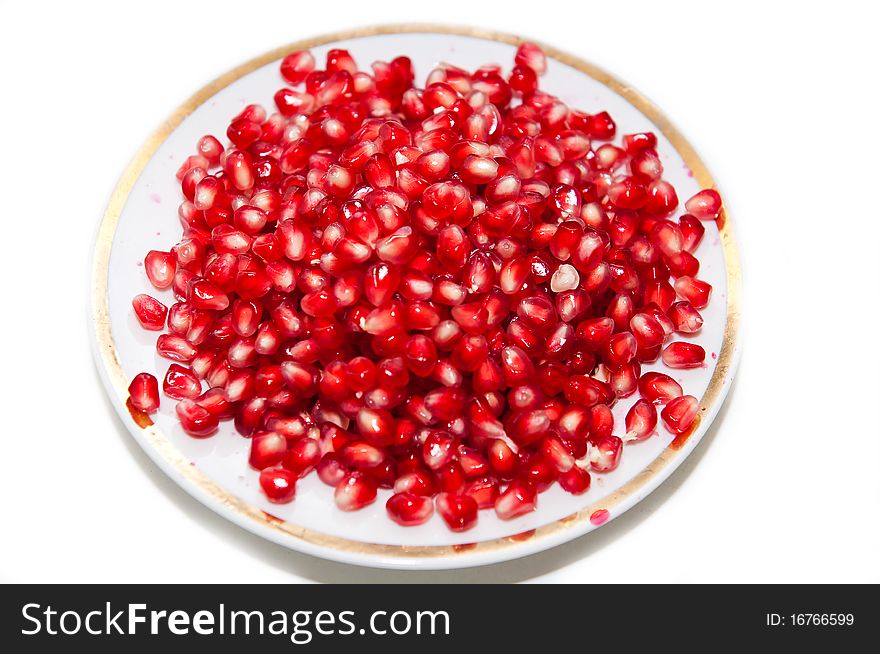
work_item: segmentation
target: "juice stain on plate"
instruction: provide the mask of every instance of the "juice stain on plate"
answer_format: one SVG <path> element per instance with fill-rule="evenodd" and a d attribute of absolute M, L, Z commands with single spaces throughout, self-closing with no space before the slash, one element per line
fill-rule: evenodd
<path fill-rule="evenodd" d="M 683 447 L 699 425 L 701 421 L 701 416 L 698 414 L 689 428 L 683 432 L 675 436 L 669 447 L 675 450 L 679 450 Z M 703 411 L 705 410 L 702 406 L 699 411 Z"/>
<path fill-rule="evenodd" d="M 151 418 L 147 413 L 136 408 L 132 403 L 130 397 L 126 401 L 126 406 L 134 421 L 139 427 L 144 428 L 151 426 L 154 424 Z"/>
<path fill-rule="evenodd" d="M 530 530 L 526 531 L 515 534 L 508 537 L 508 540 L 515 542 L 521 542 L 526 541 L 530 539 L 535 535 L 536 531 L 534 528 Z"/>

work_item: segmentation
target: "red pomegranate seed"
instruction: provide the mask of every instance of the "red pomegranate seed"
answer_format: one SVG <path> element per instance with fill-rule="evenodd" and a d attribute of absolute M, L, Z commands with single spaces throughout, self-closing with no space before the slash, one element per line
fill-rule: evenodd
<path fill-rule="evenodd" d="M 623 446 L 623 442 L 619 437 L 611 435 L 606 435 L 592 440 L 592 447 L 590 451 L 590 463 L 593 470 L 600 473 L 609 472 L 617 468 L 619 464 Z"/>
<path fill-rule="evenodd" d="M 176 413 L 181 425 L 186 432 L 192 436 L 199 437 L 205 437 L 211 435 L 218 427 L 219 418 L 191 399 L 184 399 L 176 406 Z"/>
<path fill-rule="evenodd" d="M 699 411 L 699 402 L 695 397 L 688 395 L 684 395 L 673 399 L 665 406 L 661 413 L 661 418 L 668 429 L 675 434 L 683 433 L 691 427 Z"/>
<path fill-rule="evenodd" d="M 638 387 L 641 394 L 644 398 L 651 402 L 664 404 L 675 398 L 681 396 L 683 392 L 680 384 L 664 373 L 652 372 L 646 372 L 639 380 Z"/>
<path fill-rule="evenodd" d="M 286 470 L 289 470 L 298 477 L 303 477 L 311 471 L 321 460 L 321 445 L 313 438 L 302 438 L 291 445 L 283 460 L 282 464 Z"/>
<path fill-rule="evenodd" d="M 262 470 L 276 465 L 281 462 L 287 452 L 288 448 L 287 440 L 283 435 L 273 432 L 265 432 L 252 435 L 249 462 L 251 466 L 258 470 Z"/>
<path fill-rule="evenodd" d="M 375 501 L 377 494 L 377 484 L 370 477 L 361 472 L 355 471 L 346 476 L 335 488 L 334 499 L 338 508 L 344 511 L 353 511 L 361 509 Z"/>
<path fill-rule="evenodd" d="M 671 343 L 665 347 L 661 355 L 664 363 L 671 368 L 690 368 L 699 367 L 705 359 L 705 350 L 697 344 L 679 341 Z"/>
<path fill-rule="evenodd" d="M 343 464 L 342 465 L 334 452 L 327 452 L 321 459 L 316 468 L 316 473 L 323 483 L 334 487 L 344 479 L 347 475 L 348 471 Z"/>
<path fill-rule="evenodd" d="M 468 495 L 457 495 L 446 492 L 438 493 L 435 500 L 437 512 L 448 526 L 451 531 L 460 532 L 471 529 L 477 521 L 479 507 L 476 500 Z"/>
<path fill-rule="evenodd" d="M 699 309 L 705 308 L 708 304 L 712 289 L 712 286 L 706 282 L 690 277 L 679 277 L 675 282 L 675 292 L 681 297 L 689 302 L 694 308 Z"/>
<path fill-rule="evenodd" d="M 151 296 L 144 294 L 139 294 L 133 298 L 132 305 L 136 316 L 139 322 L 144 329 L 158 331 L 164 329 L 166 317 L 168 313 L 168 308 L 163 304 Z"/>
<path fill-rule="evenodd" d="M 185 339 L 183 337 L 172 334 L 163 334 L 157 339 L 156 349 L 159 354 L 164 357 L 171 360 L 183 363 L 188 362 L 194 359 L 197 353 L 196 348 Z"/>
<path fill-rule="evenodd" d="M 130 384 L 128 388 L 129 395 L 132 406 L 136 409 L 150 414 L 159 408 L 160 402 L 158 386 L 158 381 L 154 376 L 145 372 L 136 375 Z"/>
<path fill-rule="evenodd" d="M 532 485 L 515 479 L 496 499 L 494 507 L 498 517 L 504 520 L 510 520 L 534 511 L 537 505 L 537 493 Z"/>
<path fill-rule="evenodd" d="M 577 466 L 574 466 L 567 471 L 563 473 L 558 477 L 558 481 L 563 490 L 574 495 L 580 495 L 586 493 L 589 489 L 591 485 L 591 477 L 588 471 Z"/>
<path fill-rule="evenodd" d="M 176 270 L 176 259 L 172 253 L 160 251 L 152 250 L 146 254 L 144 262 L 144 268 L 148 278 L 152 285 L 158 289 L 165 289 L 170 287 L 173 281 Z"/>
<path fill-rule="evenodd" d="M 629 410 L 625 418 L 626 434 L 626 440 L 631 441 L 640 441 L 649 437 L 653 432 L 657 423 L 657 412 L 655 406 L 647 400 L 641 399 L 634 404 Z"/>
<path fill-rule="evenodd" d="M 701 347 L 669 338 L 700 331 L 712 287 L 700 280 L 696 251 L 706 231 L 701 221 L 719 217 L 722 201 L 711 188 L 688 199 L 681 217 L 676 189 L 663 177 L 664 146 L 652 132 L 626 134 L 615 144 L 616 123 L 601 107 L 588 115 L 539 88 L 548 60 L 535 44 L 521 43 L 507 78 L 498 64 L 470 72 L 444 63 L 430 72 L 423 88 L 415 86 L 412 62 L 403 56 L 360 70 L 351 52 L 331 48 L 319 64 L 309 51 L 292 52 L 279 64 L 285 85 L 274 94 L 275 114 L 249 103 L 225 125 L 227 143 L 205 134 L 176 171 L 183 199 L 177 210 L 184 234 L 171 251 L 150 250 L 143 262 L 150 283 L 177 297 L 170 309 L 145 294 L 132 303 L 142 325 L 158 331 L 157 353 L 174 361 L 162 382 L 185 430 L 198 437 L 215 433 L 220 419 L 234 418 L 236 431 L 251 439 L 251 462 L 270 501 L 293 500 L 296 479 L 315 470 L 345 511 L 373 503 L 379 487 L 395 489 L 386 510 L 400 524 L 422 524 L 436 510 L 452 530 L 473 526 L 479 509 L 493 506 L 505 520 L 535 509 L 537 495 L 557 481 L 570 494 L 588 491 L 592 472 L 605 473 L 617 467 L 625 441 L 646 439 L 657 425 L 657 404 L 665 404 L 663 420 L 675 432 L 693 421 L 691 402 L 671 377 L 641 367 L 660 358 L 669 367 L 698 367 L 706 357 Z M 156 378 L 143 373 L 131 383 L 131 407 L 152 412 L 159 404 Z M 612 403 L 638 391 L 642 397 L 627 411 L 625 438 L 616 437 Z"/>
<path fill-rule="evenodd" d="M 434 513 L 434 504 L 431 498 L 414 494 L 409 492 L 397 492 L 389 498 L 386 504 L 386 509 L 389 516 L 393 521 L 403 526 L 415 526 L 426 523 Z"/>
<path fill-rule="evenodd" d="M 296 490 L 296 478 L 293 474 L 286 470 L 281 468 L 266 468 L 260 474 L 259 479 L 260 485 L 264 493 L 271 503 L 289 503 L 295 498 Z"/>
<path fill-rule="evenodd" d="M 689 252 L 693 252 L 700 243 L 705 232 L 705 228 L 699 220 L 689 214 L 684 214 L 679 219 L 679 228 L 682 234 L 683 242 L 683 248 Z"/>
<path fill-rule="evenodd" d="M 515 56 L 515 61 L 517 65 L 525 66 L 529 68 L 538 75 L 543 75 L 547 69 L 547 62 L 546 57 L 542 49 L 538 46 L 529 42 L 524 42 L 518 46 Z"/>
<path fill-rule="evenodd" d="M 405 473 L 396 479 L 393 487 L 395 493 L 404 493 L 422 496 L 432 496 L 435 491 L 435 485 L 432 476 L 426 470 L 413 470 L 413 471 Z"/>
<path fill-rule="evenodd" d="M 670 308 L 668 314 L 674 326 L 675 331 L 681 333 L 689 334 L 699 332 L 703 324 L 703 318 L 690 302 L 683 301 L 673 304 Z"/>
<path fill-rule="evenodd" d="M 177 364 L 173 364 L 169 367 L 163 382 L 163 393 L 169 397 L 176 399 L 195 399 L 202 393 L 201 383 L 198 377 L 189 369 Z"/>
<path fill-rule="evenodd" d="M 686 211 L 691 215 L 701 220 L 713 220 L 717 218 L 721 210 L 722 205 L 720 195 L 713 189 L 706 189 L 699 192 L 686 201 L 685 206 Z"/>

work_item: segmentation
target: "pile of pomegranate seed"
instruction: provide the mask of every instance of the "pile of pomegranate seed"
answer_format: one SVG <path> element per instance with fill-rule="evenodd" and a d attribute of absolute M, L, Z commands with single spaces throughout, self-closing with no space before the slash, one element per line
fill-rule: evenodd
<path fill-rule="evenodd" d="M 373 503 L 379 488 L 393 489 L 386 512 L 399 525 L 420 525 L 437 512 L 452 531 L 469 530 L 485 507 L 507 520 L 535 510 L 537 495 L 555 482 L 574 495 L 589 490 L 591 475 L 616 469 L 625 443 L 651 437 L 659 419 L 676 435 L 692 427 L 699 403 L 666 373 L 641 371 L 641 364 L 659 359 L 671 369 L 701 366 L 706 354 L 701 346 L 672 338 L 699 332 L 712 287 L 697 277 L 700 265 L 693 253 L 705 232 L 701 221 L 717 218 L 722 205 L 716 191 L 704 189 L 685 203 L 686 214 L 672 218 L 680 200 L 663 173 L 653 133 L 628 134 L 615 146 L 616 125 L 607 113 L 586 114 L 537 88 L 548 62 L 537 45 L 523 43 L 508 77 L 494 64 L 470 72 L 446 64 L 431 70 L 423 89 L 415 88 L 409 58 L 373 63 L 371 73 L 359 70 L 349 51 L 330 50 L 322 71 L 309 51 L 285 56 L 280 72 L 288 84 L 274 95 L 277 113 L 251 104 L 229 123 L 226 148 L 215 136 L 204 136 L 180 168 L 182 240 L 168 252 L 148 252 L 145 272 L 156 289 L 172 289 L 177 301 L 170 308 L 146 294 L 134 297 L 133 308 L 143 328 L 161 331 L 156 348 L 171 364 L 162 383 L 184 430 L 195 437 L 211 436 L 221 420 L 232 419 L 240 435 L 251 438 L 250 461 L 269 501 L 293 501 L 297 480 L 314 470 L 345 512 Z M 143 372 L 131 382 L 131 405 L 148 413 L 160 405 L 157 379 Z M 641 395 L 617 430 L 610 405 L 637 392 Z"/>

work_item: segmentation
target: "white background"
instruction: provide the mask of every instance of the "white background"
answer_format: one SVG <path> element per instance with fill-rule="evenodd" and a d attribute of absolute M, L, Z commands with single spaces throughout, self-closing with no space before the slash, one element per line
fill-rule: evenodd
<path fill-rule="evenodd" d="M 213 582 L 368 581 L 795 582 L 880 581 L 880 388 L 878 381 L 880 134 L 878 16 L 866 3 L 730 3 L 726 8 L 703 2 L 351 2 L 249 2 L 51 3 L 0 1 L 0 229 L 2 233 L 0 485 L 0 581 Z M 277 547 L 229 524 L 179 490 L 145 457 L 112 411 L 97 378 L 88 344 L 87 291 L 93 232 L 118 176 L 146 136 L 189 94 L 226 70 L 269 49 L 309 36 L 370 24 L 408 21 L 469 24 L 530 36 L 597 63 L 627 80 L 662 107 L 700 151 L 722 188 L 737 230 L 745 276 L 744 353 L 737 381 L 718 419 L 693 455 L 656 493 L 619 519 L 584 538 L 528 559 L 462 572 L 409 573 L 362 569 L 318 560 Z M 531 5 L 554 8 L 554 15 L 543 14 Z"/>

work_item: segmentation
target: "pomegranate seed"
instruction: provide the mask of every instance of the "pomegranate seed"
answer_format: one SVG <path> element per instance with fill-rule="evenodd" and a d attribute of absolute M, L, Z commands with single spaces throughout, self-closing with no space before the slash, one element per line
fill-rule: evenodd
<path fill-rule="evenodd" d="M 542 441 L 540 450 L 543 457 L 557 469 L 560 473 L 564 473 L 570 470 L 575 464 L 575 460 L 560 440 L 556 436 L 548 435 Z"/>
<path fill-rule="evenodd" d="M 287 440 L 283 435 L 273 432 L 264 432 L 262 433 L 254 434 L 251 440 L 251 447 L 249 461 L 250 465 L 259 471 L 276 465 L 281 462 L 287 452 L 288 448 Z"/>
<path fill-rule="evenodd" d="M 703 281 L 690 277 L 684 276 L 677 279 L 675 283 L 675 292 L 681 297 L 689 302 L 695 309 L 701 309 L 707 306 L 708 304 L 712 289 L 711 285 Z"/>
<path fill-rule="evenodd" d="M 675 398 L 680 397 L 683 392 L 681 386 L 673 379 L 664 373 L 652 372 L 646 372 L 639 380 L 638 385 L 639 391 L 644 398 L 651 402 L 664 404 Z"/>
<path fill-rule="evenodd" d="M 699 192 L 686 201 L 685 206 L 686 211 L 691 215 L 701 220 L 713 220 L 717 218 L 721 210 L 722 205 L 720 195 L 713 189 L 706 189 Z"/>
<path fill-rule="evenodd" d="M 696 218 L 688 214 L 683 214 L 679 220 L 679 228 L 682 234 L 683 244 L 684 251 L 692 252 L 695 250 L 701 241 L 705 231 L 703 224 Z"/>
<path fill-rule="evenodd" d="M 316 439 L 308 438 L 302 438 L 294 443 L 283 458 L 282 464 L 284 468 L 290 471 L 298 477 L 302 477 L 309 473 L 320 461 L 321 457 L 321 447 Z"/>
<path fill-rule="evenodd" d="M 590 453 L 590 463 L 591 467 L 594 471 L 602 473 L 609 472 L 617 468 L 622 453 L 623 443 L 619 437 L 611 435 L 606 435 L 591 440 L 592 446 Z"/>
<path fill-rule="evenodd" d="M 453 455 L 454 441 L 451 435 L 445 432 L 433 431 L 426 439 L 422 447 L 422 457 L 426 465 L 433 470 L 438 470 L 448 463 L 452 461 Z"/>
<path fill-rule="evenodd" d="M 477 523 L 478 506 L 477 501 L 469 495 L 456 495 L 446 492 L 438 494 L 435 500 L 437 512 L 448 526 L 451 531 L 460 532 L 471 529 Z"/>
<path fill-rule="evenodd" d="M 136 317 L 143 328 L 149 330 L 158 331 L 164 329 L 166 317 L 168 313 L 168 308 L 163 304 L 151 296 L 144 294 L 139 294 L 133 298 L 132 303 Z"/>
<path fill-rule="evenodd" d="M 144 264 L 145 271 L 149 280 L 154 287 L 158 289 L 165 289 L 170 287 L 173 281 L 176 270 L 176 259 L 172 253 L 160 251 L 152 250 L 145 255 Z"/>
<path fill-rule="evenodd" d="M 395 480 L 394 489 L 394 493 L 404 493 L 431 497 L 434 493 L 434 483 L 429 473 L 423 470 L 416 470 L 403 474 Z"/>
<path fill-rule="evenodd" d="M 696 344 L 685 342 L 672 342 L 663 351 L 661 356 L 664 363 L 671 368 L 690 368 L 699 367 L 705 359 L 705 349 Z"/>
<path fill-rule="evenodd" d="M 547 63 L 546 56 L 540 47 L 530 42 L 523 42 L 517 49 L 515 56 L 515 61 L 517 65 L 525 66 L 529 68 L 538 75 L 543 75 L 547 69 Z"/>
<path fill-rule="evenodd" d="M 498 495 L 498 482 L 492 477 L 487 476 L 469 482 L 463 489 L 463 494 L 474 499 L 479 509 L 493 508 Z"/>
<path fill-rule="evenodd" d="M 189 369 L 177 364 L 172 364 L 169 368 L 163 381 L 163 391 L 166 396 L 176 399 L 194 399 L 201 395 L 202 390 L 199 378 Z"/>
<path fill-rule="evenodd" d="M 495 502 L 495 510 L 498 517 L 504 520 L 509 520 L 533 512 L 537 505 L 537 495 L 533 485 L 515 479 L 498 497 Z"/>
<path fill-rule="evenodd" d="M 591 483 L 591 478 L 589 472 L 577 466 L 573 466 L 567 471 L 563 473 L 557 478 L 560 485 L 565 491 L 574 495 L 580 495 L 585 493 L 589 490 Z"/>
<path fill-rule="evenodd" d="M 344 479 L 348 475 L 348 470 L 340 462 L 336 455 L 332 452 L 328 452 L 321 459 L 316 468 L 317 475 L 323 483 L 334 487 Z"/>
<path fill-rule="evenodd" d="M 391 496 L 386 503 L 386 509 L 389 516 L 393 521 L 403 526 L 415 526 L 426 523 L 434 513 L 434 504 L 430 497 L 426 497 L 407 492 L 399 492 Z"/>
<path fill-rule="evenodd" d="M 211 435 L 218 427 L 218 417 L 191 399 L 184 399 L 176 406 L 176 413 L 181 425 L 186 432 L 192 436 L 197 437 L 203 437 Z"/>
<path fill-rule="evenodd" d="M 143 372 L 135 376 L 128 388 L 129 395 L 132 406 L 138 410 L 148 413 L 152 413 L 159 408 L 160 402 L 157 379 L 153 375 Z"/>
<path fill-rule="evenodd" d="M 675 434 L 679 434 L 688 430 L 694 422 L 699 410 L 699 402 L 695 397 L 688 395 L 684 395 L 673 399 L 665 406 L 661 413 L 661 418 L 668 429 Z"/>
<path fill-rule="evenodd" d="M 195 347 L 182 337 L 172 334 L 163 334 L 157 339 L 156 350 L 160 355 L 171 360 L 183 363 L 191 361 L 195 358 L 197 351 Z"/>
<path fill-rule="evenodd" d="M 703 318 L 690 302 L 684 301 L 673 304 L 670 308 L 668 313 L 676 332 L 689 334 L 698 332 L 701 328 L 703 323 Z"/>
<path fill-rule="evenodd" d="M 355 471 L 346 476 L 335 488 L 334 499 L 338 508 L 344 511 L 353 511 L 361 509 L 375 501 L 377 494 L 377 484 L 370 477 L 361 472 Z"/>
<path fill-rule="evenodd" d="M 652 403 L 644 399 L 639 399 L 629 410 L 625 419 L 625 424 L 627 432 L 625 437 L 627 441 L 640 441 L 649 437 L 653 432 L 657 423 L 657 413 L 656 409 Z"/>
<path fill-rule="evenodd" d="M 621 459 L 623 442 L 648 438 L 656 426 L 658 403 L 670 428 L 688 429 L 692 403 L 670 376 L 641 369 L 659 358 L 669 367 L 696 367 L 706 358 L 702 347 L 670 338 L 700 331 L 712 287 L 699 279 L 700 262 L 694 254 L 706 232 L 702 221 L 720 217 L 721 202 L 715 190 L 703 190 L 685 203 L 687 213 L 676 219 L 677 191 L 664 177 L 662 145 L 652 132 L 632 133 L 613 143 L 618 128 L 608 112 L 584 113 L 539 88 L 549 60 L 537 45 L 521 43 L 508 77 L 497 64 L 467 71 L 444 63 L 430 72 L 422 88 L 415 85 L 412 62 L 403 56 L 360 70 L 350 51 L 331 48 L 319 64 L 308 50 L 289 53 L 279 65 L 286 86 L 274 92 L 275 113 L 249 103 L 225 125 L 227 142 L 205 134 L 179 167 L 181 239 L 170 251 L 150 250 L 143 263 L 153 287 L 171 290 L 177 299 L 170 308 L 144 294 L 132 306 L 143 327 L 159 331 L 156 352 L 172 361 L 162 383 L 184 429 L 197 437 L 213 434 L 220 420 L 233 418 L 237 432 L 252 439 L 250 460 L 270 501 L 291 501 L 297 479 L 315 470 L 345 511 L 373 503 L 379 487 L 395 490 L 385 508 L 399 524 L 422 524 L 436 510 L 451 530 L 471 528 L 480 509 L 492 506 L 505 520 L 535 509 L 537 494 L 556 483 L 574 495 L 590 489 L 590 472 L 612 471 Z M 159 404 L 157 379 L 143 372 L 130 386 L 131 408 L 154 412 Z M 638 391 L 642 397 L 627 411 L 625 438 L 614 436 L 613 403 Z"/>
<path fill-rule="evenodd" d="M 293 474 L 286 470 L 281 468 L 266 468 L 260 473 L 259 480 L 260 486 L 269 501 L 275 503 L 289 503 L 295 498 L 296 490 L 296 478 Z"/>

